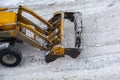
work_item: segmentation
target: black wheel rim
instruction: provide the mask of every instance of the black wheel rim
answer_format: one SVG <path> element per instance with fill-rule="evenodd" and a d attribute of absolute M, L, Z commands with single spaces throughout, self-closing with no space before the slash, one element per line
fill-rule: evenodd
<path fill-rule="evenodd" d="M 5 54 L 2 58 L 2 61 L 7 64 L 14 64 L 17 60 L 15 56 L 8 54 L 6 56 Z"/>

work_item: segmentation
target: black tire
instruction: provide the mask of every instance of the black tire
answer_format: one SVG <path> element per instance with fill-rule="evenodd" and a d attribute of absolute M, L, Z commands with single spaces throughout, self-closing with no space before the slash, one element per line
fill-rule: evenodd
<path fill-rule="evenodd" d="M 0 51 L 0 61 L 2 65 L 7 66 L 7 67 L 14 67 L 17 66 L 18 64 L 20 64 L 22 58 L 22 54 L 20 50 L 13 47 L 7 48 Z M 13 59 L 15 59 L 15 60 L 13 60 L 13 62 L 11 62 L 11 63 L 9 62 L 10 61 L 10 57 L 11 59 L 13 58 Z M 7 60 L 5 61 L 5 57 Z M 8 62 L 6 62 L 8 60 Z M 9 57 L 9 59 L 8 58 Z M 12 57 L 12 58 L 11 57 Z M 11 61 L 12 61 L 12 60 Z"/>

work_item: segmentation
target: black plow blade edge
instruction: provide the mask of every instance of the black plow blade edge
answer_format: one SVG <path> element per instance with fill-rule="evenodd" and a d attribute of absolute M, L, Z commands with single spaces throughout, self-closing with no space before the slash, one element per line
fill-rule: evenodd
<path fill-rule="evenodd" d="M 72 48 L 65 48 L 65 54 L 68 55 L 73 58 L 77 58 L 79 55 L 81 51 L 80 49 Z"/>
<path fill-rule="evenodd" d="M 60 57 L 64 57 L 65 54 L 66 55 L 68 55 L 73 58 L 77 58 L 79 55 L 81 51 L 80 49 L 72 48 L 65 48 L 65 49 L 64 55 L 53 55 L 54 54 L 49 54 L 45 56 L 45 60 L 47 63 L 55 61 L 56 59 Z"/>
<path fill-rule="evenodd" d="M 56 59 L 60 57 L 64 57 L 64 55 L 55 55 L 49 54 L 45 56 L 45 60 L 47 63 L 55 61 Z"/>

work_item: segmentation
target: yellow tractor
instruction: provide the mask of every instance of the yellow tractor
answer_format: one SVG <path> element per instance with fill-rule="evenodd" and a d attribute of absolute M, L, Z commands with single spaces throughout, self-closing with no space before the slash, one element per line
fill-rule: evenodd
<path fill-rule="evenodd" d="M 53 61 L 57 59 L 59 57 L 64 57 L 64 55 L 68 55 L 72 57 L 73 58 L 75 58 L 80 54 L 81 50 L 80 48 L 81 44 L 81 40 L 82 24 L 81 13 L 77 12 L 65 12 L 61 11 L 55 12 L 52 18 L 47 21 L 38 15 L 33 11 L 23 6 L 19 6 L 18 11 L 9 11 L 10 8 L 0 8 L 0 63 L 5 66 L 12 67 L 16 66 L 20 63 L 22 59 L 22 55 L 20 50 L 19 49 L 15 47 L 15 43 L 20 42 L 25 42 L 29 44 L 34 47 L 38 48 L 42 51 L 46 51 L 45 61 L 48 63 Z M 71 33 L 74 35 L 71 39 L 73 38 L 74 40 L 73 42 L 69 42 L 71 41 L 67 35 L 66 35 L 64 23 L 65 23 L 65 18 L 74 24 L 74 27 L 68 27 L 72 25 L 70 24 L 69 24 L 67 29 L 66 30 L 70 29 L 74 31 L 69 33 Z M 42 23 L 48 27 L 44 29 L 44 27 L 42 28 L 37 24 L 30 18 L 25 18 L 27 17 L 23 15 L 24 12 L 30 15 L 35 18 Z M 66 36 L 68 37 L 67 42 L 70 43 L 74 44 L 74 47 L 65 46 L 65 38 Z M 27 31 L 31 32 L 33 34 L 29 34 L 33 36 L 29 36 L 27 33 Z M 37 38 L 39 38 L 43 41 L 38 41 L 40 40 Z"/>

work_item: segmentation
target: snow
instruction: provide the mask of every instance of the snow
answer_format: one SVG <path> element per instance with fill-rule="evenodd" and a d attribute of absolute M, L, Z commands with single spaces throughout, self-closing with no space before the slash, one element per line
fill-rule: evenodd
<path fill-rule="evenodd" d="M 0 5 L 3 6 L 17 6 L 21 4 L 23 5 L 24 4 L 30 5 L 31 4 L 40 4 L 38 5 L 42 4 L 43 5 L 44 4 L 45 5 L 57 3 L 55 4 L 61 4 L 67 2 L 74 2 L 76 0 L 68 0 L 70 1 L 66 0 L 14 0 L 16 1 L 12 0 L 7 1 L 9 0 L 1 0 Z"/>
<path fill-rule="evenodd" d="M 65 20 L 64 29 L 64 44 L 65 48 L 75 48 L 75 34 L 71 34 L 71 33 L 75 33 L 74 28 L 74 23 L 69 21 L 70 20 Z M 68 25 L 68 23 L 69 23 L 69 24 Z"/>
<path fill-rule="evenodd" d="M 23 59 L 22 63 L 18 66 L 13 68 L 3 67 L 5 66 L 0 65 L 0 80 L 119 80 L 120 68 L 120 43 L 120 29 L 119 25 L 120 17 L 120 4 L 119 0 L 68 0 L 58 0 L 40 0 L 24 0 L 13 2 L 13 0 L 5 1 L 6 0 L 1 0 L 0 4 L 2 7 L 5 6 L 11 6 L 21 4 L 26 5 L 26 6 L 31 8 L 46 19 L 49 19 L 55 11 L 61 10 L 66 11 L 70 11 L 74 12 L 74 11 L 78 12 L 82 12 L 83 25 L 82 40 L 82 52 L 78 58 L 74 59 L 68 56 L 62 57 L 51 63 L 47 64 L 44 60 L 45 52 L 42 52 L 38 49 L 34 48 L 27 44 L 26 43 L 22 44 L 17 44 L 18 47 L 22 50 L 23 54 Z M 69 22 L 68 24 L 65 25 L 69 25 Z"/>

